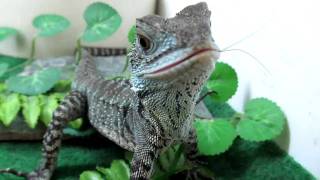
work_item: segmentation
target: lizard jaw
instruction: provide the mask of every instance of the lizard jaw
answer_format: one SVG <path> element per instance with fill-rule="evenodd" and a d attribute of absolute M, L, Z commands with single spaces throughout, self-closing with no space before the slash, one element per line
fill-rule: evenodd
<path fill-rule="evenodd" d="M 179 60 L 160 68 L 155 70 L 151 72 L 146 73 L 142 76 L 145 78 L 153 78 L 160 79 L 165 78 L 169 76 L 174 76 L 177 72 L 186 68 L 187 67 L 189 67 L 198 61 L 210 61 L 210 63 L 212 63 L 212 59 L 216 60 L 219 56 L 219 50 L 216 49 L 211 47 L 208 47 L 199 49 L 193 51 L 183 58 Z"/>

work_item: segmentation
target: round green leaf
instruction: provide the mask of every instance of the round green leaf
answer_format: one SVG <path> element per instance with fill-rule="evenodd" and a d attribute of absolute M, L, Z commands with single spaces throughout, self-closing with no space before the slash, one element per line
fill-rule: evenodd
<path fill-rule="evenodd" d="M 81 173 L 80 178 L 80 180 L 103 180 L 103 179 L 99 173 L 95 171 L 83 171 L 85 172 Z"/>
<path fill-rule="evenodd" d="M 98 167 L 97 170 L 102 173 L 106 176 L 106 179 L 111 180 L 129 180 L 130 178 L 130 171 L 129 166 L 124 162 L 126 161 L 120 160 L 113 160 L 110 168 L 104 168 Z"/>
<path fill-rule="evenodd" d="M 10 27 L 0 27 L 0 41 L 4 40 L 5 39 L 10 36 L 17 34 L 19 32 L 15 29 Z"/>
<path fill-rule="evenodd" d="M 216 101 L 220 102 L 224 102 L 226 101 L 234 95 L 237 89 L 238 83 L 237 75 L 235 71 L 232 67 L 227 64 L 219 62 L 216 65 L 214 72 L 213 72 L 208 81 L 206 87 L 207 85 L 208 90 L 217 92 L 209 96 L 212 98 Z"/>
<path fill-rule="evenodd" d="M 21 106 L 20 104 L 19 95 L 15 93 L 13 93 L 5 97 L 4 95 L 0 97 L 0 120 L 6 127 L 10 126 L 10 125 L 16 117 L 19 111 Z"/>
<path fill-rule="evenodd" d="M 49 69 L 42 70 L 30 76 L 17 76 L 11 77 L 6 81 L 9 90 L 23 94 L 30 95 L 35 95 L 46 92 L 47 91 L 53 87 L 54 85 L 60 78 L 61 71 L 59 69 L 55 68 L 47 68 Z"/>
<path fill-rule="evenodd" d="M 237 128 L 238 133 L 241 138 L 248 140 L 255 141 L 259 141 L 270 140 L 274 138 L 281 133 L 285 120 L 285 115 L 277 105 L 273 102 L 267 99 L 263 98 L 258 98 L 249 101 L 245 106 L 245 111 L 244 118 L 238 123 Z"/>
<path fill-rule="evenodd" d="M 133 44 L 136 38 L 136 26 L 134 26 L 136 25 L 132 26 L 128 34 L 128 40 L 130 44 Z"/>
<path fill-rule="evenodd" d="M 227 150 L 232 144 L 236 136 L 236 131 L 232 124 L 228 121 L 223 119 L 218 119 L 214 120 L 196 120 L 194 125 L 196 130 L 198 147 L 200 153 L 204 155 L 215 155 L 223 152 Z"/>
<path fill-rule="evenodd" d="M 84 14 L 84 18 L 87 24 L 86 29 L 83 35 L 82 34 L 82 39 L 87 42 L 93 42 L 97 41 L 102 40 L 112 35 L 120 26 L 121 22 L 121 18 L 117 11 L 107 4 L 101 2 L 97 2 L 92 4 L 85 10 Z"/>
<path fill-rule="evenodd" d="M 70 26 L 70 24 L 69 20 L 64 17 L 60 15 L 50 14 L 43 14 L 45 15 L 40 15 L 33 19 L 33 26 L 39 30 L 38 35 L 42 37 L 46 37 L 53 36 L 57 34 L 62 32 Z"/>
<path fill-rule="evenodd" d="M 22 113 L 25 121 L 30 128 L 34 129 L 36 126 L 37 125 L 40 114 L 40 101 L 38 96 L 28 96 L 30 97 L 25 96 L 21 96 L 22 102 Z"/>

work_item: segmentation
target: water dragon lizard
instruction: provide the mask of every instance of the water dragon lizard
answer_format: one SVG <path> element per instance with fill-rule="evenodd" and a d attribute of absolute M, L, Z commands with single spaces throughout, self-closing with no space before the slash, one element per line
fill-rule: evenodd
<path fill-rule="evenodd" d="M 210 13 L 206 3 L 199 3 L 185 8 L 174 17 L 166 19 L 157 15 L 148 15 L 136 20 L 137 38 L 128 55 L 131 66 L 131 78 L 127 80 L 105 80 L 97 71 L 96 67 L 89 54 L 84 53 L 81 61 L 76 70 L 76 76 L 73 82 L 71 92 L 67 95 L 53 114 L 53 120 L 48 127 L 43 139 L 42 163 L 34 172 L 24 173 L 11 169 L 1 170 L 1 172 L 13 173 L 19 176 L 23 176 L 30 180 L 46 180 L 50 179 L 56 166 L 58 153 L 62 141 L 63 129 L 69 121 L 86 115 L 93 127 L 104 136 L 113 141 L 124 149 L 134 152 L 131 164 L 131 180 L 150 179 L 153 164 L 159 154 L 164 148 L 177 143 L 184 143 L 187 156 L 191 159 L 195 157 L 197 151 L 195 133 L 193 128 L 194 110 L 200 92 L 209 75 L 213 71 L 215 62 L 219 56 L 219 51 L 213 40 L 211 33 Z"/>

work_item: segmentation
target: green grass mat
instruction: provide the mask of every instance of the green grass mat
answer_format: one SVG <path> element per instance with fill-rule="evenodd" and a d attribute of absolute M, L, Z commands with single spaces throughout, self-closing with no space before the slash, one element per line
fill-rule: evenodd
<path fill-rule="evenodd" d="M 98 135 L 95 135 L 87 138 L 80 138 L 63 141 L 63 145 L 59 154 L 58 165 L 54 175 L 53 179 L 65 180 L 78 179 L 80 174 L 85 170 L 95 169 L 96 166 L 108 167 L 113 159 L 122 159 L 124 158 L 122 149 L 113 143 Z M 0 142 L 0 169 L 9 167 L 28 172 L 34 169 L 39 165 L 41 156 L 41 142 Z M 0 180 L 17 180 L 24 179 L 11 175 L 0 175 Z"/>
<path fill-rule="evenodd" d="M 232 179 L 255 180 L 265 179 L 296 180 L 316 179 L 300 165 L 284 152 L 277 147 L 274 142 L 265 142 L 259 143 L 249 142 L 237 139 L 231 148 L 224 154 L 210 158 L 209 164 L 216 174 L 217 179 L 221 179 L 225 180 Z M 54 175 L 53 179 L 66 180 L 78 179 L 81 172 L 85 170 L 95 169 L 96 166 L 101 166 L 108 167 L 110 163 L 113 159 L 118 159 L 123 158 L 123 151 L 114 144 L 98 136 L 94 136 L 90 138 L 69 140 L 64 142 L 59 157 L 59 163 Z M 17 142 L 13 143 L 0 143 L 0 168 L 12 167 L 20 170 L 29 171 L 33 169 L 38 165 L 40 157 L 40 152 L 41 144 L 37 142 Z M 0 180 L 17 180 L 24 179 L 10 175 L 0 175 Z"/>
<path fill-rule="evenodd" d="M 211 157 L 209 161 L 209 166 L 213 169 L 216 174 L 216 178 L 226 180 L 232 179 L 255 180 L 265 179 L 269 180 L 273 179 L 278 180 L 304 180 L 315 179 L 310 173 L 283 151 L 273 142 L 268 141 L 258 143 L 245 141 L 238 138 L 230 149 L 226 152 L 217 156 Z M 90 137 L 73 139 L 64 141 L 59 156 L 59 163 L 54 175 L 53 179 L 66 180 L 78 179 L 81 172 L 85 170 L 91 170 L 98 166 L 108 167 L 113 159 L 123 159 L 124 153 L 118 146 L 98 135 L 95 135 Z M 41 146 L 40 142 L 0 142 L 0 169 L 10 167 L 25 171 L 30 171 L 37 167 L 40 159 L 41 151 Z M 225 104 L 216 104 L 206 99 L 206 105 L 209 107 L 216 107 L 211 112 L 216 117 L 228 117 L 232 116 L 234 112 L 231 107 Z M 23 179 L 11 175 L 0 175 L 0 180 L 16 180 Z"/>

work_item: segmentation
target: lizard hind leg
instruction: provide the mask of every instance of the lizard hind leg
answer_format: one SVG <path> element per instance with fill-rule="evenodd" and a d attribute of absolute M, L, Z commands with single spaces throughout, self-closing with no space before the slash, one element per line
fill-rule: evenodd
<path fill-rule="evenodd" d="M 82 94 L 76 91 L 72 91 L 65 97 L 53 114 L 53 119 L 49 125 L 43 139 L 42 158 L 42 162 L 40 166 L 34 171 L 29 173 L 23 173 L 12 169 L 0 170 L 0 173 L 10 173 L 15 175 L 24 177 L 29 180 L 49 180 L 51 177 L 55 168 L 57 161 L 58 153 L 61 143 L 63 133 L 63 129 L 69 121 L 84 116 L 86 112 L 86 97 Z"/>

